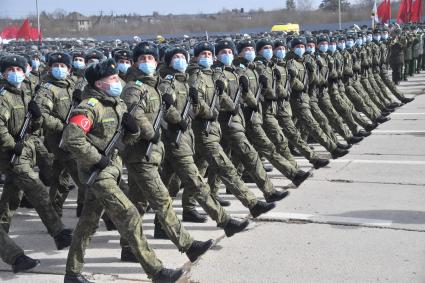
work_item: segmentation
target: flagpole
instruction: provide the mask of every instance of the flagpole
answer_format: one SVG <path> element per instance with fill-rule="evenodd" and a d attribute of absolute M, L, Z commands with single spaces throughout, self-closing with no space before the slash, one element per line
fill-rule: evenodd
<path fill-rule="evenodd" d="M 40 18 L 38 6 L 38 0 L 35 0 L 36 4 L 37 21 L 38 38 L 38 45 L 40 49 L 41 46 L 41 33 L 40 22 Z"/>
<path fill-rule="evenodd" d="M 340 31 L 342 29 L 341 18 L 341 0 L 338 0 L 338 6 L 339 22 L 339 27 Z"/>

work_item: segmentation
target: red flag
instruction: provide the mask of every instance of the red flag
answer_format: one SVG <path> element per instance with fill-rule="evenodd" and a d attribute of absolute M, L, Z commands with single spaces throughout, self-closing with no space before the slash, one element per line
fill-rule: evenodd
<path fill-rule="evenodd" d="M 421 22 L 422 16 L 422 0 L 417 0 L 412 4 L 411 8 L 411 12 L 410 19 L 411 22 L 415 22 L 417 23 Z"/>
<path fill-rule="evenodd" d="M 28 19 L 26 19 L 21 27 L 18 31 L 16 37 L 19 38 L 25 39 L 25 41 L 29 41 L 31 37 L 30 32 L 30 28 L 31 30 L 30 24 Z"/>
<path fill-rule="evenodd" d="M 14 26 L 7 26 L 9 27 L 5 27 L 2 31 L 1 34 L 0 34 L 3 39 L 14 39 L 16 38 L 16 34 L 18 30 L 18 28 Z"/>
<path fill-rule="evenodd" d="M 397 22 L 401 24 L 406 23 L 408 23 L 410 19 L 410 6 L 411 0 L 401 0 L 401 1 L 397 17 Z"/>
<path fill-rule="evenodd" d="M 390 0 L 385 0 L 378 6 L 377 10 L 377 14 L 379 19 L 381 23 L 385 23 L 389 21 L 391 18 L 391 9 Z"/>

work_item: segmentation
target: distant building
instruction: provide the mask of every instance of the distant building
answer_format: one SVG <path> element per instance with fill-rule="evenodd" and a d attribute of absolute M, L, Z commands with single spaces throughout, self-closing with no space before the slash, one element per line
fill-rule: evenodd
<path fill-rule="evenodd" d="M 67 17 L 68 20 L 72 22 L 72 28 L 78 31 L 89 31 L 92 27 L 92 22 L 90 18 L 83 15 L 77 12 L 71 12 Z"/>

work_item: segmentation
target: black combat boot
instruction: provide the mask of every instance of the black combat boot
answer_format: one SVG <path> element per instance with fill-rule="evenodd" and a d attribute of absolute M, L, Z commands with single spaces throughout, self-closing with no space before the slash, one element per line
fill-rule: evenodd
<path fill-rule="evenodd" d="M 365 125 L 365 130 L 370 132 L 371 131 L 375 129 L 378 125 L 378 124 L 377 122 L 373 122 L 373 123 L 366 126 Z"/>
<path fill-rule="evenodd" d="M 386 117 L 381 115 L 382 116 L 378 117 L 376 121 L 379 123 L 384 123 L 392 119 L 390 117 Z"/>
<path fill-rule="evenodd" d="M 204 223 L 207 221 L 207 217 L 206 216 L 201 214 L 195 209 L 193 209 L 189 210 L 183 211 L 183 221 L 186 222 L 200 223 Z"/>
<path fill-rule="evenodd" d="M 224 229 L 226 236 L 229 237 L 233 236 L 233 235 L 242 231 L 248 226 L 249 222 L 247 219 L 241 221 L 231 218 L 225 226 Z"/>
<path fill-rule="evenodd" d="M 72 236 L 73 230 L 68 228 L 66 228 L 62 230 L 58 235 L 54 236 L 55 243 L 58 250 L 61 250 L 65 248 L 70 246 L 72 241 Z"/>
<path fill-rule="evenodd" d="M 256 205 L 253 207 L 249 209 L 251 214 L 254 219 L 262 214 L 266 213 L 276 207 L 275 203 L 267 203 L 262 201 L 258 201 Z"/>
<path fill-rule="evenodd" d="M 265 198 L 267 203 L 272 203 L 276 201 L 279 201 L 283 199 L 287 196 L 289 195 L 289 191 L 285 190 L 279 190 L 281 191 L 276 191 L 272 194 L 269 196 Z"/>
<path fill-rule="evenodd" d="M 263 161 L 263 166 L 265 171 L 268 172 L 272 172 L 273 170 L 273 166 L 269 164 L 265 164 Z"/>
<path fill-rule="evenodd" d="M 126 262 L 132 262 L 136 263 L 140 262 L 138 260 L 132 251 L 130 247 L 122 247 L 121 254 L 121 261 Z"/>
<path fill-rule="evenodd" d="M 221 197 L 217 195 L 215 196 L 213 196 L 219 203 L 221 206 L 226 207 L 231 205 L 231 202 L 227 200 L 226 200 Z"/>
<path fill-rule="evenodd" d="M 17 273 L 27 271 L 40 265 L 40 261 L 38 260 L 33 259 L 23 254 L 23 255 L 18 256 L 15 261 L 12 265 L 12 269 L 14 273 Z"/>
<path fill-rule="evenodd" d="M 155 283 L 173 283 L 177 281 L 184 273 L 183 269 L 171 269 L 163 268 L 152 278 L 152 282 Z"/>
<path fill-rule="evenodd" d="M 310 162 L 316 170 L 317 169 L 324 167 L 328 165 L 330 161 L 327 159 L 318 158 L 318 159 L 311 160 Z"/>
<path fill-rule="evenodd" d="M 371 134 L 371 132 L 363 130 L 362 128 L 361 130 L 359 130 L 357 134 L 356 135 L 356 136 L 365 137 L 370 136 Z"/>
<path fill-rule="evenodd" d="M 348 150 L 344 150 L 342 149 L 336 148 L 334 152 L 331 153 L 333 159 L 336 159 L 345 155 L 349 153 L 349 151 Z"/>
<path fill-rule="evenodd" d="M 64 283 L 95 283 L 92 281 L 90 281 L 87 279 L 81 274 L 65 274 L 64 281 Z"/>
<path fill-rule="evenodd" d="M 415 99 L 414 97 L 409 97 L 411 98 L 405 97 L 400 101 L 404 103 L 409 103 Z"/>
<path fill-rule="evenodd" d="M 343 149 L 348 149 L 352 147 L 351 143 L 350 145 L 349 143 L 345 144 L 338 142 L 337 145 L 338 148 Z"/>
<path fill-rule="evenodd" d="M 358 136 L 354 136 L 352 137 L 348 140 L 347 141 L 348 143 L 353 144 L 359 143 L 359 142 L 363 140 L 363 137 Z"/>
<path fill-rule="evenodd" d="M 191 262 L 195 262 L 200 256 L 210 249 L 214 242 L 211 238 L 210 240 L 204 242 L 195 240 L 190 247 L 186 252 L 187 257 L 188 257 Z"/>
<path fill-rule="evenodd" d="M 310 173 L 302 170 L 298 170 L 294 178 L 292 179 L 292 183 L 297 187 L 301 185 L 310 175 Z"/>

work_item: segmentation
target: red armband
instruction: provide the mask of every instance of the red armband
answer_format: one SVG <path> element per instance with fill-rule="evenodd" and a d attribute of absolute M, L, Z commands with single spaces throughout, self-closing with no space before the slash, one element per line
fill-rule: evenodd
<path fill-rule="evenodd" d="M 76 125 L 82 129 L 85 133 L 86 134 L 90 131 L 92 126 L 92 122 L 85 116 L 80 114 L 72 117 L 69 119 L 69 123 L 75 124 Z"/>

